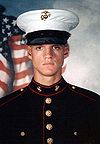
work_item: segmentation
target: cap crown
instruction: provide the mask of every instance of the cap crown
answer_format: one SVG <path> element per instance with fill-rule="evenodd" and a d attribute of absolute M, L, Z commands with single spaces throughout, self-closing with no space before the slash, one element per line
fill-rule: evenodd
<path fill-rule="evenodd" d="M 35 10 L 27 12 L 24 13 L 20 15 L 17 19 L 17 24 L 20 29 L 27 33 L 34 32 L 34 31 L 47 30 L 56 30 L 69 32 L 77 26 L 79 22 L 79 20 L 78 16 L 74 13 L 70 11 L 66 10 L 51 9 L 48 9 L 44 10 Z"/>

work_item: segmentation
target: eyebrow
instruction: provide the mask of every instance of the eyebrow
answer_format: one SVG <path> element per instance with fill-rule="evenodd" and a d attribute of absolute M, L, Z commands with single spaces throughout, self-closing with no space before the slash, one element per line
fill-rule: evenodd
<path fill-rule="evenodd" d="M 34 45 L 30 45 L 31 47 L 35 47 L 47 45 L 56 46 L 64 46 L 64 44 L 38 44 Z"/>

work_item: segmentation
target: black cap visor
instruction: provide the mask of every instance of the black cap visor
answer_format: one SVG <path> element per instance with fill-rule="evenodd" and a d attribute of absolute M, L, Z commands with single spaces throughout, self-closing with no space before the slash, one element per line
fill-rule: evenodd
<path fill-rule="evenodd" d="M 51 30 L 40 30 L 42 31 L 37 31 L 29 33 L 26 35 L 27 45 L 31 45 L 46 44 L 66 44 L 68 39 L 69 38 L 71 34 L 67 32 L 63 31 Z"/>

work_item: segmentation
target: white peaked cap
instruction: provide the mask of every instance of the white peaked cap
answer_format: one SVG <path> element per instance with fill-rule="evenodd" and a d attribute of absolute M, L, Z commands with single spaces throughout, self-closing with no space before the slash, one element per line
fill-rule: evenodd
<path fill-rule="evenodd" d="M 74 13 L 70 11 L 66 10 L 50 9 L 46 9 L 44 10 L 35 10 L 27 12 L 24 13 L 20 15 L 17 19 L 17 24 L 19 28 L 27 34 L 28 33 L 35 32 L 33 31 L 48 30 L 56 30 L 69 32 L 77 26 L 79 22 L 79 20 L 78 16 Z"/>

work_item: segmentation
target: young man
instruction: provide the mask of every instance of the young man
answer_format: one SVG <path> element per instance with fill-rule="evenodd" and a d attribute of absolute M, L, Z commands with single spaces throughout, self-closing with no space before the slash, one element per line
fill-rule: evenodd
<path fill-rule="evenodd" d="M 70 11 L 48 9 L 50 10 L 40 10 L 27 12 L 19 16 L 17 20 L 17 23 L 20 28 L 26 32 L 26 36 L 28 48 L 27 47 L 28 56 L 32 61 L 34 69 L 34 76 L 30 84 L 25 88 L 21 91 L 17 91 L 1 99 L 0 104 L 0 144 L 63 144 L 100 144 L 100 97 L 96 94 L 90 91 L 74 86 L 73 86 L 65 81 L 62 76 L 62 66 L 65 58 L 69 57 L 69 47 L 67 41 L 70 36 L 69 31 L 75 28 L 79 21 L 78 16 Z"/>

